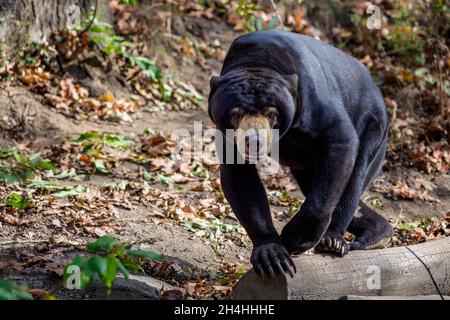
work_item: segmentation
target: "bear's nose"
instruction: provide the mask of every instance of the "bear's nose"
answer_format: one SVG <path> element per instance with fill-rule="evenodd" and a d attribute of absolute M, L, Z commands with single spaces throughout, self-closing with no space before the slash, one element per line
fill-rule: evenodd
<path fill-rule="evenodd" d="M 245 136 L 245 145 L 248 151 L 257 151 L 261 149 L 264 144 L 264 136 L 258 133 L 260 132 L 256 131 L 252 133 Z"/>

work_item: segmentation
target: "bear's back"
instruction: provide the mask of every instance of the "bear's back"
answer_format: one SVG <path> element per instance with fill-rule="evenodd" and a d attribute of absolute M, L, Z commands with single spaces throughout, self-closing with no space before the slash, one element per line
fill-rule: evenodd
<path fill-rule="evenodd" d="M 223 65 L 222 74 L 237 68 L 256 67 L 271 68 L 282 74 L 297 74 L 309 82 L 320 86 L 321 82 L 327 83 L 327 86 L 337 90 L 342 89 L 346 86 L 354 88 L 372 82 L 370 74 L 366 68 L 356 59 L 336 48 L 326 43 L 308 36 L 279 30 L 269 30 L 250 33 L 238 37 L 232 44 Z"/>
<path fill-rule="evenodd" d="M 371 101 L 377 100 L 377 105 L 382 106 L 382 97 L 367 68 L 355 58 L 328 44 L 308 36 L 279 30 L 269 30 L 250 33 L 238 37 L 232 44 L 225 59 L 221 74 L 223 75 L 230 71 L 251 68 L 270 68 L 284 75 L 298 74 L 300 80 L 299 84 L 303 102 L 314 104 L 318 102 L 325 104 L 331 104 L 328 102 L 337 102 L 346 108 L 351 114 L 351 118 L 356 118 L 361 111 L 374 105 Z M 383 109 L 377 111 L 384 113 Z"/>

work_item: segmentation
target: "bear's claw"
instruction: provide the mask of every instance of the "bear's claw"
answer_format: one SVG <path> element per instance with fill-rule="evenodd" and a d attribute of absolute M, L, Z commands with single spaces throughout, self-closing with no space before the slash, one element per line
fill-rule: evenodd
<path fill-rule="evenodd" d="M 251 261 L 254 267 L 255 272 L 263 278 L 269 275 L 272 279 L 276 278 L 276 273 L 281 273 L 279 274 L 287 273 L 293 278 L 296 271 L 295 264 L 285 248 L 282 244 L 274 243 L 270 243 L 255 247 L 251 257 Z"/>
<path fill-rule="evenodd" d="M 349 252 L 350 246 L 344 239 L 342 235 L 334 234 L 336 235 L 325 235 L 317 245 L 316 244 L 315 251 L 319 252 L 330 253 L 334 253 L 343 256 L 347 254 Z"/>

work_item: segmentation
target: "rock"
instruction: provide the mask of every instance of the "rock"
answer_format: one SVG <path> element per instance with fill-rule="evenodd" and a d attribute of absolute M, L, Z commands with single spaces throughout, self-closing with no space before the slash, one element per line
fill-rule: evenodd
<path fill-rule="evenodd" d="M 180 36 L 184 36 L 186 33 L 186 28 L 185 26 L 182 18 L 181 15 L 177 14 L 173 14 L 172 17 L 172 26 L 171 24 L 172 32 L 175 34 Z"/>
<path fill-rule="evenodd" d="M 168 284 L 149 276 L 144 276 L 130 275 L 128 280 L 123 277 L 119 277 L 115 280 L 111 294 L 107 296 L 105 285 L 98 280 L 95 280 L 86 291 L 83 298 L 91 300 L 160 300 L 159 291 L 162 287 L 166 290 L 173 290 L 174 288 Z"/>

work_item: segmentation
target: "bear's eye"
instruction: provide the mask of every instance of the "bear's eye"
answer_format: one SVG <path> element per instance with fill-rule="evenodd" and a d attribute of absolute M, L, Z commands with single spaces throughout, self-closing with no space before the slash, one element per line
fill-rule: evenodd
<path fill-rule="evenodd" d="M 271 110 L 266 113 L 266 116 L 271 123 L 271 124 L 275 124 L 278 120 L 278 112 L 275 110 Z"/>
<path fill-rule="evenodd" d="M 236 125 L 238 124 L 242 117 L 242 113 L 240 109 L 238 108 L 234 108 L 230 113 L 230 119 L 233 124 Z"/>

